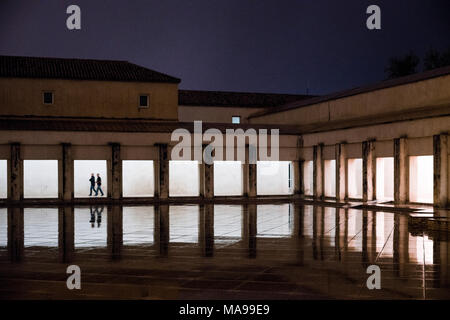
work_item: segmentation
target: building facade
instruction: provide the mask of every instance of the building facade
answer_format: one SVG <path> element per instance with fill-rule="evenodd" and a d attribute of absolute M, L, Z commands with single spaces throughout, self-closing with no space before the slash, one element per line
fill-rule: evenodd
<path fill-rule="evenodd" d="M 411 203 L 427 203 L 443 208 L 448 207 L 449 187 L 448 132 L 450 128 L 450 68 L 445 68 L 322 97 L 289 95 L 218 92 L 178 90 L 179 79 L 126 62 L 90 60 L 18 57 L 0 57 L 0 177 L 3 177 L 4 203 L 44 198 L 30 191 L 38 188 L 25 182 L 38 175 L 36 168 L 45 164 L 31 161 L 54 161 L 44 163 L 55 169 L 49 175 L 54 191 L 50 197 L 55 201 L 76 201 L 88 197 L 77 191 L 78 179 L 82 185 L 90 171 L 83 161 L 99 161 L 98 167 L 92 163 L 92 170 L 101 171 L 105 179 L 106 197 L 110 200 L 139 197 L 159 201 L 172 200 L 183 192 L 170 191 L 184 182 L 194 190 L 189 196 L 196 199 L 211 199 L 218 196 L 253 197 L 272 195 L 318 200 Z M 204 121 L 203 132 L 212 127 L 224 133 L 226 129 L 279 129 L 279 157 L 274 180 L 265 180 L 264 163 L 235 162 L 224 165 L 219 175 L 219 166 L 191 162 L 180 168 L 171 158 L 171 149 L 178 142 L 171 139 L 172 132 L 180 127 L 192 133 L 195 120 Z M 233 183 L 239 179 L 239 187 L 232 192 L 217 192 L 219 176 Z M 125 191 L 129 184 L 147 190 L 143 195 Z M 280 186 L 272 190 L 262 190 L 268 185 L 276 185 L 280 182 Z M 146 187 L 139 185 L 145 179 Z M 228 147 L 224 139 L 221 146 Z M 129 168 L 141 168 L 134 172 Z"/>

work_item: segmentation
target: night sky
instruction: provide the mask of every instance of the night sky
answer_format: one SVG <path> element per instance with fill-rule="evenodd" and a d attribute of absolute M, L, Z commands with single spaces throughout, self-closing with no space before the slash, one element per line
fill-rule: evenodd
<path fill-rule="evenodd" d="M 105 1 L 85 0 L 0 0 L 0 55 L 14 55 L 125 60 L 181 78 L 180 88 L 187 89 L 291 93 L 305 93 L 308 84 L 310 94 L 325 94 L 379 81 L 385 78 L 384 70 L 389 57 L 406 54 L 411 50 L 422 57 L 430 46 L 441 50 L 450 46 L 450 0 L 293 0 L 289 1 L 277 0 L 196 0 L 192 1 L 182 0 L 109 0 Z M 81 7 L 82 28 L 79 32 L 66 29 L 66 9 L 71 3 Z M 381 7 L 382 30 L 369 31 L 366 27 L 366 8 L 373 3 Z"/>

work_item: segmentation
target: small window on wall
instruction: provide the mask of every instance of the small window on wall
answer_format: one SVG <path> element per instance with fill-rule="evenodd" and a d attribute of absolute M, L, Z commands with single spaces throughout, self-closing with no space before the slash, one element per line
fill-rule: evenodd
<path fill-rule="evenodd" d="M 241 120 L 241 117 L 239 116 L 232 116 L 232 124 L 240 124 Z"/>
<path fill-rule="evenodd" d="M 139 108 L 148 108 L 149 106 L 149 95 L 143 94 L 142 93 L 139 97 Z"/>
<path fill-rule="evenodd" d="M 52 91 L 44 91 L 43 94 L 43 103 L 47 105 L 50 105 L 54 103 L 54 96 Z"/>

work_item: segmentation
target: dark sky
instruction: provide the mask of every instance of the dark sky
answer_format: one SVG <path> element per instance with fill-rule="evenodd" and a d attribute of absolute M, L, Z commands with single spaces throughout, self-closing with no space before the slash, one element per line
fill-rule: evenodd
<path fill-rule="evenodd" d="M 109 0 L 105 1 L 85 0 L 0 0 L 0 54 L 14 55 L 89 58 L 127 60 L 181 78 L 181 88 L 188 89 L 292 93 L 304 93 L 309 82 L 310 93 L 323 94 L 379 81 L 385 78 L 384 69 L 389 57 L 404 54 L 412 50 L 420 56 L 431 46 L 441 50 L 450 46 L 450 0 L 444 0 L 274 0 L 192 0 Z M 79 4 L 82 14 L 82 31 L 71 31 L 66 28 L 66 7 L 71 4 Z M 370 31 L 366 28 L 366 9 L 371 3 L 381 6 L 382 30 Z"/>

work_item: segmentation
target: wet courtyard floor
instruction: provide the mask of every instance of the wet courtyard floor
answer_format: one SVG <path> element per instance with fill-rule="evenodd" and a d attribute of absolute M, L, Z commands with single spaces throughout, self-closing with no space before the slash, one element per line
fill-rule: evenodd
<path fill-rule="evenodd" d="M 283 204 L 123 206 L 106 206 L 47 208 L 0 208 L 0 299 L 280 299 L 450 299 L 450 249 L 448 228 L 429 228 L 435 217 L 425 214 L 421 217 L 408 212 L 396 213 L 287 203 Z M 68 265 L 78 265 L 81 271 L 81 290 L 69 290 L 65 282 L 69 276 L 66 272 Z M 366 271 L 371 264 L 380 267 L 380 289 L 369 289 L 366 283 L 371 274 Z M 448 218 L 439 219 L 448 224 Z"/>

